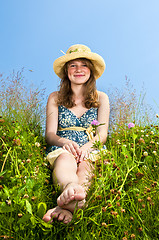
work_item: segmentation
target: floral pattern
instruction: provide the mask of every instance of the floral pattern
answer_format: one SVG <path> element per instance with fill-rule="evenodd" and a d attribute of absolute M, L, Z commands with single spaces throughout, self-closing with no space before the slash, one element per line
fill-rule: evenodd
<path fill-rule="evenodd" d="M 97 119 L 98 111 L 98 109 L 93 107 L 89 109 L 79 118 L 70 110 L 66 108 L 67 107 L 61 105 L 61 106 L 58 107 L 58 129 L 62 128 L 67 128 L 76 126 L 77 127 L 81 127 L 88 128 L 91 124 L 93 120 Z M 63 131 L 57 131 L 57 135 L 61 137 L 69 139 L 76 142 L 81 146 L 88 142 L 88 137 L 85 131 L 66 130 L 61 130 Z M 59 148 L 58 146 L 50 146 L 48 150 L 48 152 L 53 151 Z"/>

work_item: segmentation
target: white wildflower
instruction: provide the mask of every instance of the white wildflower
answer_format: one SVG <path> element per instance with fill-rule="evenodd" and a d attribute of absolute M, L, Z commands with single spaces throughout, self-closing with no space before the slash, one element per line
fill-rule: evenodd
<path fill-rule="evenodd" d="M 35 142 L 35 145 L 36 147 L 40 147 L 40 143 L 39 142 Z"/>
<path fill-rule="evenodd" d="M 145 157 L 148 156 L 148 152 L 145 151 L 143 154 Z"/>
<path fill-rule="evenodd" d="M 155 151 L 152 152 L 154 153 L 152 154 L 157 155 L 157 152 Z"/>
<path fill-rule="evenodd" d="M 115 142 L 119 145 L 121 144 L 119 139 Z"/>

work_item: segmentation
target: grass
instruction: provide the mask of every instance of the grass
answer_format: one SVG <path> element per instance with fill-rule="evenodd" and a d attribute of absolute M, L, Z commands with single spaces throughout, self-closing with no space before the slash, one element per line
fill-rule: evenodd
<path fill-rule="evenodd" d="M 99 159 L 95 163 L 95 168 L 91 186 L 87 196 L 87 202 L 85 208 L 79 210 L 74 214 L 72 222 L 67 225 L 55 221 L 53 224 L 45 223 L 41 220 L 44 213 L 50 208 L 56 206 L 56 201 L 59 191 L 53 187 L 51 176 L 51 171 L 45 157 L 45 151 L 46 147 L 41 126 L 39 120 L 41 113 L 36 111 L 37 124 L 33 115 L 32 122 L 22 121 L 21 117 L 25 117 L 25 104 L 18 108 L 21 115 L 13 114 L 12 108 L 10 108 L 10 114 L 3 114 L 0 120 L 0 217 L 0 239 L 68 239 L 87 240 L 91 239 L 125 240 L 130 239 L 155 240 L 159 239 L 159 184 L 158 180 L 159 176 L 159 127 L 157 123 L 154 125 L 147 124 L 141 125 L 134 122 L 135 126 L 129 129 L 126 122 L 119 124 L 113 122 L 113 126 L 106 143 L 107 149 L 99 151 Z M 95 146 L 100 149 L 101 143 L 96 141 Z M 36 108 L 39 104 L 38 100 L 34 107 Z"/>

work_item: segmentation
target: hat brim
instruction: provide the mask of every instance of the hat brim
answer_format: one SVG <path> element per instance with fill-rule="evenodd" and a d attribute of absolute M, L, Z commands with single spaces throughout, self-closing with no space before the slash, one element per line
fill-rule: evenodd
<path fill-rule="evenodd" d="M 91 52 L 73 52 L 69 54 L 67 54 L 56 59 L 53 64 L 53 68 L 56 74 L 57 74 L 61 79 L 63 75 L 62 70 L 65 64 L 66 63 L 72 60 L 80 58 L 84 58 L 89 59 L 92 63 L 94 67 L 94 73 L 95 79 L 98 79 L 103 73 L 105 69 L 105 63 L 103 58 L 99 55 L 95 53 Z"/>

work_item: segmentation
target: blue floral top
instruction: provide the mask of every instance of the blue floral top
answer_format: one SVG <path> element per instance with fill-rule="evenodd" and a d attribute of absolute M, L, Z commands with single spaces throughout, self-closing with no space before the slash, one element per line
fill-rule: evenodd
<path fill-rule="evenodd" d="M 60 105 L 62 106 L 58 106 L 58 129 L 62 128 L 67 128 L 75 126 L 78 127 L 88 128 L 93 120 L 97 119 L 98 113 L 98 108 L 93 108 L 93 107 L 89 109 L 79 118 L 70 110 L 66 108 L 67 107 Z M 61 130 L 63 131 L 57 131 L 57 135 L 61 137 L 66 138 L 72 140 L 76 142 L 81 146 L 88 142 L 88 136 L 85 131 L 66 130 Z M 59 148 L 61 148 L 57 146 L 50 146 L 48 150 L 48 152 L 53 151 Z"/>

